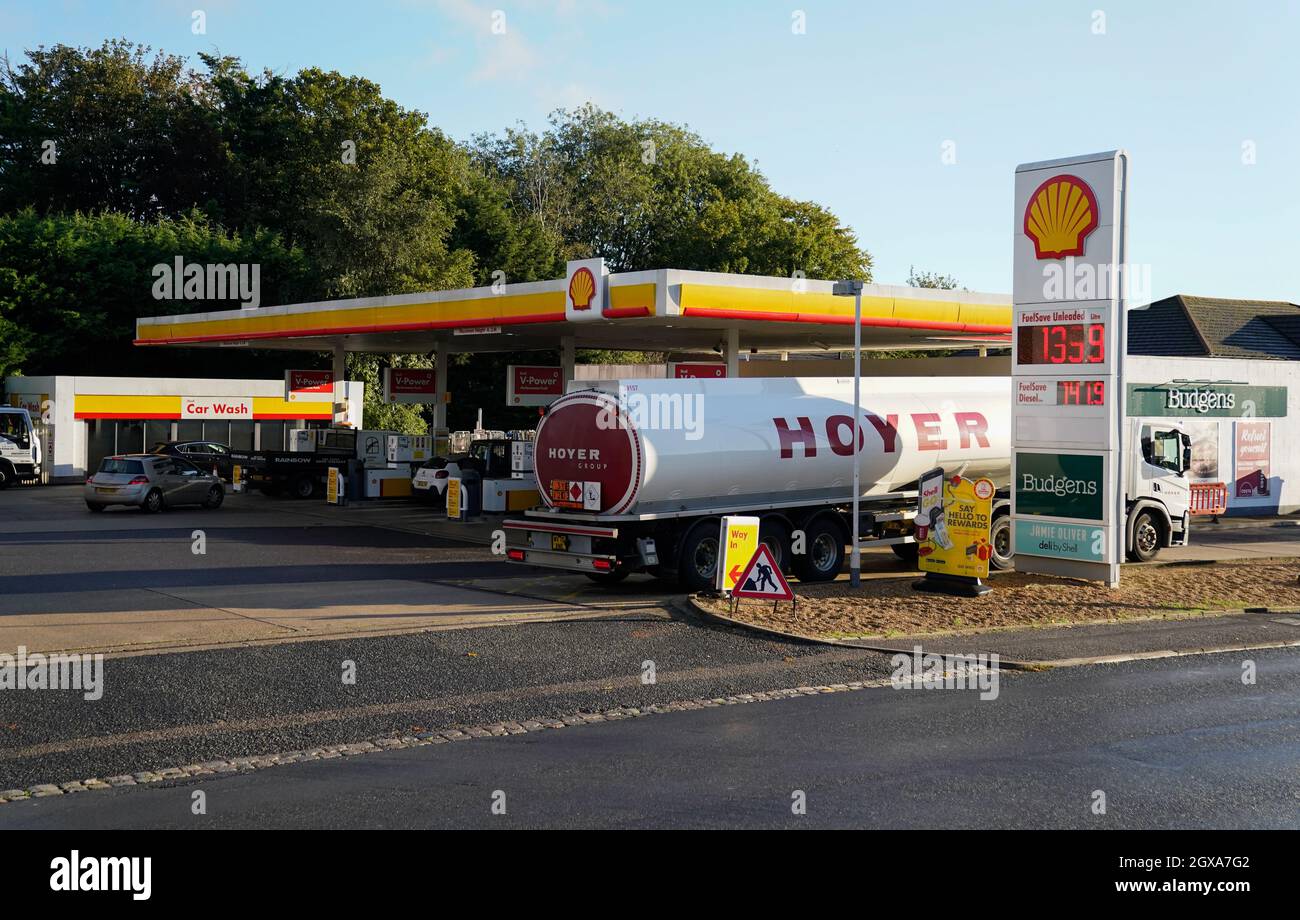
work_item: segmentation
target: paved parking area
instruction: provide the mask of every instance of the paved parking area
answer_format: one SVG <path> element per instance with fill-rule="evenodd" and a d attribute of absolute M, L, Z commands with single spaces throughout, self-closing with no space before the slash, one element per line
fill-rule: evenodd
<path fill-rule="evenodd" d="M 417 532 L 421 507 L 344 509 L 259 495 L 230 495 L 221 510 L 173 509 L 152 517 L 128 508 L 92 515 L 85 510 L 79 486 L 7 490 L 0 498 L 0 648 L 133 653 L 324 638 L 597 617 L 618 610 L 656 608 L 672 592 L 648 577 L 605 603 L 600 586 L 572 577 L 557 586 L 553 577 L 494 558 L 487 549 Z"/>
<path fill-rule="evenodd" d="M 1280 520 L 1223 518 L 1218 524 L 1208 520 L 1193 520 L 1192 537 L 1188 546 L 1165 549 L 1160 554 L 1159 561 L 1201 561 L 1300 556 L 1300 521 L 1292 516 Z"/>

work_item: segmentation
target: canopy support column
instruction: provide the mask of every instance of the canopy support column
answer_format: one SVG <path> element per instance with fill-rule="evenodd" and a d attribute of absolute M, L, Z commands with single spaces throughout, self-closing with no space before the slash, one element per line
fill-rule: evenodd
<path fill-rule="evenodd" d="M 725 330 L 724 353 L 727 371 L 727 377 L 733 379 L 739 376 L 739 328 L 730 328 Z"/>
<path fill-rule="evenodd" d="M 447 425 L 447 415 L 449 347 L 447 341 L 437 341 L 435 348 L 434 358 L 435 362 L 435 376 L 436 400 L 433 407 L 433 428 L 437 430 L 445 429 Z"/>
<path fill-rule="evenodd" d="M 348 424 L 360 429 L 363 419 L 348 419 L 347 414 L 348 401 L 346 382 L 347 378 L 346 357 L 347 352 L 344 345 L 341 341 L 334 344 L 333 351 L 332 371 L 334 384 L 333 401 L 333 413 L 332 424 L 337 426 Z"/>
<path fill-rule="evenodd" d="M 569 383 L 574 379 L 576 356 L 575 338 L 571 336 L 562 336 L 560 340 L 560 360 L 562 371 L 562 379 L 566 392 Z"/>

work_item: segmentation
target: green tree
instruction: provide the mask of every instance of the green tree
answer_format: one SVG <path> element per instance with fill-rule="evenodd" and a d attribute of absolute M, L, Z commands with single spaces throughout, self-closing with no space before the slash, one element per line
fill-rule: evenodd
<path fill-rule="evenodd" d="M 201 214 L 143 222 L 115 213 L 92 215 L 40 215 L 30 208 L 0 217 L 0 355 L 4 355 L 4 373 L 133 375 L 234 376 L 267 366 L 266 353 L 242 349 L 194 349 L 133 347 L 136 318 L 141 315 L 232 309 L 235 301 L 155 299 L 155 265 L 171 267 L 178 256 L 188 263 L 260 265 L 262 302 L 291 302 L 301 299 L 309 280 L 304 254 L 286 247 L 278 236 L 263 230 L 244 237 L 212 227 Z"/>
<path fill-rule="evenodd" d="M 7 57 L 0 61 L 0 211 L 8 212 L 30 206 L 41 212 L 116 211 L 138 219 L 180 215 L 203 203 L 221 179 L 222 155 L 203 96 L 202 78 L 185 68 L 185 60 L 117 39 L 92 50 L 59 45 L 26 52 L 26 61 L 14 66 Z"/>
<path fill-rule="evenodd" d="M 855 237 L 826 208 L 780 196 L 744 157 L 714 152 L 699 136 L 680 126 L 656 120 L 626 121 L 599 109 L 587 106 L 552 114 L 547 132 L 538 135 L 519 128 L 474 139 L 474 155 L 489 173 L 508 181 L 516 209 L 535 218 L 546 232 L 558 234 L 565 259 L 603 255 L 615 272 L 669 267 L 764 274 L 870 278 L 871 257 L 857 245 Z"/>
<path fill-rule="evenodd" d="M 136 315 L 231 306 L 181 302 L 160 307 L 149 295 L 149 266 L 181 256 L 188 261 L 259 263 L 263 304 L 382 295 L 558 277 L 567 258 L 603 254 L 615 271 L 668 267 L 812 277 L 870 277 L 870 257 L 828 209 L 779 195 L 745 157 L 716 152 L 686 127 L 655 120 L 627 121 L 590 106 L 554 114 L 540 134 L 519 126 L 460 145 L 431 125 L 426 114 L 398 106 L 371 81 L 311 67 L 292 74 L 249 74 L 236 57 L 201 55 L 202 68 L 122 39 L 91 49 L 59 45 L 27 52 L 23 63 L 0 63 L 0 212 L 8 215 L 0 229 L 0 370 L 160 373 L 279 376 L 285 356 L 253 349 L 142 349 L 131 345 Z M 501 407 L 506 364 L 546 360 L 529 353 L 483 356 L 458 363 L 451 424 L 471 425 L 476 407 Z M 350 373 L 369 383 L 368 422 L 408 430 L 419 423 L 419 409 L 378 403 L 380 363 L 428 367 L 428 355 L 351 358 Z M 513 424 L 526 424 L 525 410 L 509 410 Z"/>
<path fill-rule="evenodd" d="M 959 283 L 955 277 L 926 271 L 918 272 L 910 266 L 907 282 L 909 286 L 920 288 L 953 290 L 959 288 Z"/>

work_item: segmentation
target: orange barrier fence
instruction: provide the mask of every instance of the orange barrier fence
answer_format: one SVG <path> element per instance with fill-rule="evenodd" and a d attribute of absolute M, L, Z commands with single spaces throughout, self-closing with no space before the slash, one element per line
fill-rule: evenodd
<path fill-rule="evenodd" d="M 1191 485 L 1190 498 L 1190 510 L 1191 514 L 1212 515 L 1220 515 L 1225 513 L 1227 508 L 1227 488 L 1225 484 L 1221 483 L 1195 483 Z"/>

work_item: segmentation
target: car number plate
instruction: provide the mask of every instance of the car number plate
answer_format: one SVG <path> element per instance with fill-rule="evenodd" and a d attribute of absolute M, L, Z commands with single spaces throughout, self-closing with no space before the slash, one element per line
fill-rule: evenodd
<path fill-rule="evenodd" d="M 119 489 L 113 488 L 97 487 L 96 492 L 100 494 L 116 494 Z"/>
<path fill-rule="evenodd" d="M 551 548 L 555 551 L 567 552 L 569 548 L 569 539 L 567 535 L 561 534 L 551 534 Z"/>

